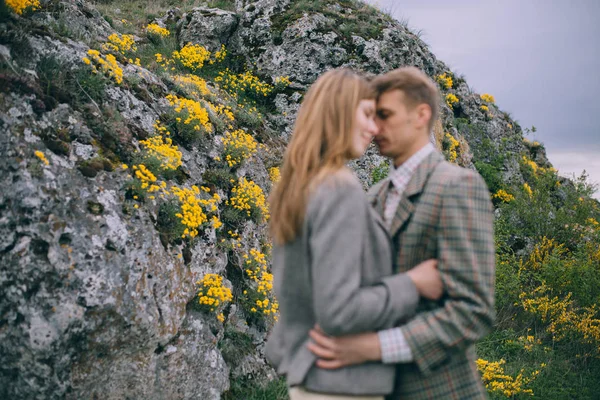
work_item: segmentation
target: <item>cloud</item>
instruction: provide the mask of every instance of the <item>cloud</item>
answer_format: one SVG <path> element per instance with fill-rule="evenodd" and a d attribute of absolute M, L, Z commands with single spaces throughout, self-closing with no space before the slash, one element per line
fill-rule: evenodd
<path fill-rule="evenodd" d="M 588 175 L 588 181 L 597 185 L 600 185 L 600 159 L 598 156 L 599 152 L 591 150 L 592 151 L 572 151 L 568 150 L 564 151 L 558 150 L 547 150 L 547 154 L 554 167 L 558 169 L 560 175 L 568 178 L 572 178 L 574 174 L 577 178 L 585 170 Z M 596 191 L 594 197 L 600 200 L 600 191 Z"/>

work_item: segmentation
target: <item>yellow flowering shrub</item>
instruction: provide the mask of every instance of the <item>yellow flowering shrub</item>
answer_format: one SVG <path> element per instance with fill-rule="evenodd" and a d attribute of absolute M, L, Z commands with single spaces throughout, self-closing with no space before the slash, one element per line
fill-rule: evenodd
<path fill-rule="evenodd" d="M 144 190 L 149 193 L 157 192 L 167 184 L 165 182 L 161 182 L 162 187 L 157 184 L 157 177 L 143 164 L 141 164 L 132 166 L 133 170 L 134 176 L 138 179 L 141 184 L 140 189 Z"/>
<path fill-rule="evenodd" d="M 538 316 L 542 322 L 547 323 L 546 329 L 552 336 L 553 340 L 559 341 L 566 340 L 572 340 L 574 334 L 578 335 L 584 343 L 594 344 L 600 353 L 600 316 L 595 305 L 588 307 L 578 308 L 572 299 L 572 292 L 562 298 L 556 295 L 552 297 L 552 291 L 544 282 L 541 285 L 530 292 L 524 292 L 520 294 L 521 305 L 525 311 Z"/>
<path fill-rule="evenodd" d="M 245 160 L 252 156 L 256 152 L 257 146 L 256 140 L 249 134 L 240 129 L 231 132 L 227 131 L 222 141 L 224 146 L 224 160 L 228 165 L 230 167 L 238 166 Z"/>
<path fill-rule="evenodd" d="M 539 165 L 538 167 L 537 163 L 530 159 L 525 155 L 523 155 L 522 158 L 523 164 L 530 168 L 534 174 L 536 174 L 541 171 L 540 170 Z"/>
<path fill-rule="evenodd" d="M 156 135 L 140 141 L 140 145 L 142 145 L 146 152 L 147 156 L 156 158 L 160 163 L 160 168 L 166 170 L 176 170 L 182 163 L 181 159 L 182 155 L 177 146 L 173 144 L 171 137 L 164 137 L 161 135 Z"/>
<path fill-rule="evenodd" d="M 124 55 L 129 52 L 136 52 L 137 48 L 133 35 L 129 35 L 125 34 L 121 35 L 117 33 L 113 33 L 108 37 L 108 41 L 102 45 L 102 49 L 107 52 L 115 52 Z"/>
<path fill-rule="evenodd" d="M 218 76 L 214 79 L 218 84 L 237 100 L 242 95 L 248 95 L 254 98 L 263 98 L 268 96 L 273 92 L 274 88 L 272 85 L 262 81 L 256 76 L 249 71 L 247 71 L 241 74 L 234 74 L 227 68 L 225 71 L 220 71 Z"/>
<path fill-rule="evenodd" d="M 196 75 L 190 74 L 185 75 L 175 75 L 172 80 L 179 85 L 183 87 L 188 89 L 190 94 L 198 98 L 201 98 L 210 94 L 210 90 L 208 89 L 207 82 L 203 79 Z"/>
<path fill-rule="evenodd" d="M 40 159 L 40 161 L 46 165 L 49 165 L 49 162 L 44 153 L 40 151 L 35 151 L 35 156 Z"/>
<path fill-rule="evenodd" d="M 458 150 L 460 145 L 459 141 L 454 138 L 450 133 L 446 133 L 443 140 L 442 145 L 442 149 L 448 161 L 454 163 L 457 161 L 458 155 Z"/>
<path fill-rule="evenodd" d="M 194 72 L 200 69 L 204 66 L 205 62 L 210 59 L 211 53 L 204 47 L 200 45 L 188 43 L 182 49 L 178 51 L 174 51 L 172 54 L 173 59 L 181 66 L 190 70 Z"/>
<path fill-rule="evenodd" d="M 482 94 L 480 97 L 482 100 L 488 103 L 495 103 L 495 99 L 494 96 L 491 95 L 486 93 L 487 94 Z"/>
<path fill-rule="evenodd" d="M 245 307 L 247 312 L 254 314 L 260 314 L 263 316 L 272 317 L 276 320 L 279 305 L 274 296 L 273 290 L 273 276 L 268 270 L 266 256 L 265 254 L 256 249 L 251 249 L 248 253 L 243 255 L 244 263 L 244 269 L 251 282 L 248 289 L 243 291 L 242 303 Z"/>
<path fill-rule="evenodd" d="M 167 29 L 162 27 L 155 23 L 151 23 L 146 26 L 146 31 L 149 36 L 159 37 L 161 38 L 170 36 L 170 31 Z"/>
<path fill-rule="evenodd" d="M 5 0 L 5 4 L 17 14 L 22 15 L 26 9 L 33 10 L 39 9 L 40 5 L 39 0 Z"/>
<path fill-rule="evenodd" d="M 446 73 L 439 75 L 436 77 L 436 81 L 441 87 L 445 89 L 449 89 L 453 87 L 453 83 L 452 76 L 447 73 Z"/>
<path fill-rule="evenodd" d="M 216 229 L 222 225 L 217 217 L 209 220 L 207 213 L 215 213 L 218 209 L 218 204 L 221 200 L 219 195 L 215 193 L 210 197 L 206 198 L 202 193 L 209 193 L 210 189 L 203 187 L 201 189 L 194 185 L 190 188 L 180 188 L 174 185 L 169 192 L 179 200 L 180 210 L 175 215 L 179 220 L 184 229 L 181 235 L 182 238 L 195 238 L 203 227 L 210 224 Z"/>
<path fill-rule="evenodd" d="M 237 185 L 232 190 L 232 195 L 226 204 L 236 210 L 246 213 L 247 216 L 257 221 L 262 219 L 267 221 L 269 217 L 269 211 L 265 196 L 261 188 L 257 184 L 243 177 L 239 179 Z"/>
<path fill-rule="evenodd" d="M 209 61 L 209 64 L 213 64 L 222 62 L 226 57 L 227 55 L 227 51 L 224 45 L 220 45 L 222 47 L 213 54 L 213 58 Z"/>
<path fill-rule="evenodd" d="M 519 394 L 533 395 L 533 390 L 526 387 L 534 381 L 541 371 L 537 370 L 527 376 L 524 375 L 524 370 L 522 370 L 514 377 L 505 373 L 503 365 L 507 362 L 503 359 L 494 362 L 485 360 L 480 358 L 476 362 L 478 370 L 481 372 L 484 384 L 489 393 L 494 393 L 502 395 L 508 398 L 512 398 Z"/>
<path fill-rule="evenodd" d="M 270 167 L 268 171 L 270 180 L 272 183 L 276 183 L 279 182 L 280 178 L 280 171 L 279 167 Z"/>
<path fill-rule="evenodd" d="M 489 107 L 485 105 L 481 105 L 483 106 L 480 106 L 480 109 L 485 112 L 489 112 Z"/>
<path fill-rule="evenodd" d="M 182 98 L 172 94 L 167 95 L 168 102 L 173 108 L 174 113 L 168 117 L 176 129 L 176 135 L 185 143 L 189 144 L 195 141 L 202 133 L 213 133 L 213 126 L 209 119 L 208 111 L 197 101 L 192 99 Z"/>
<path fill-rule="evenodd" d="M 453 106 L 459 102 L 459 100 L 457 96 L 451 93 L 450 93 L 446 95 L 445 100 L 447 105 L 451 108 L 453 108 Z"/>
<path fill-rule="evenodd" d="M 165 71 L 170 71 L 175 70 L 174 63 L 175 65 L 175 61 L 173 59 L 163 56 L 161 53 L 157 53 L 153 56 L 155 56 L 155 60 L 157 64 L 161 66 Z"/>
<path fill-rule="evenodd" d="M 198 295 L 199 299 L 199 304 L 205 309 L 211 312 L 216 312 L 217 319 L 222 322 L 224 322 L 224 317 L 221 311 L 219 312 L 225 305 L 233 300 L 233 296 L 231 290 L 223 285 L 223 277 L 217 274 L 206 274 L 202 279 L 197 282 L 199 289 Z"/>
<path fill-rule="evenodd" d="M 231 107 L 223 104 L 214 105 L 213 103 L 206 101 L 208 102 L 206 102 L 210 109 L 216 114 L 223 117 L 227 122 L 232 122 L 236 119 L 235 118 L 233 111 Z"/>
<path fill-rule="evenodd" d="M 507 192 L 503 189 L 499 189 L 491 198 L 496 199 L 502 202 L 507 203 L 514 200 L 515 198 L 513 195 Z"/>
<path fill-rule="evenodd" d="M 524 183 L 523 185 L 523 189 L 527 195 L 531 198 L 533 197 L 533 192 L 529 184 L 528 183 Z"/>
<path fill-rule="evenodd" d="M 97 50 L 90 49 L 87 53 L 89 57 L 84 57 L 83 62 L 87 65 L 91 66 L 93 73 L 98 73 L 99 71 L 110 78 L 114 79 L 117 84 L 121 84 L 123 80 L 123 70 L 120 68 L 114 55 L 110 54 L 104 56 Z"/>

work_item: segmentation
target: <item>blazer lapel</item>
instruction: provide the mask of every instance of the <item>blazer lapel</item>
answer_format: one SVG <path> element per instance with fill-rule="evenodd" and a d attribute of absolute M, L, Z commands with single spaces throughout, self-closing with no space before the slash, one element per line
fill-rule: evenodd
<path fill-rule="evenodd" d="M 380 219 L 383 218 L 384 212 L 384 207 L 386 198 L 387 190 L 389 186 L 389 178 L 385 178 L 379 185 L 380 185 L 375 193 L 371 196 L 370 200 L 372 206 L 380 217 Z"/>
<path fill-rule="evenodd" d="M 438 151 L 434 151 L 423 160 L 416 169 L 403 194 L 391 223 L 390 232 L 390 236 L 394 237 L 405 224 L 408 220 L 414 211 L 415 207 L 414 201 L 418 195 L 422 192 L 429 177 L 439 162 L 443 161 L 443 157 Z"/>

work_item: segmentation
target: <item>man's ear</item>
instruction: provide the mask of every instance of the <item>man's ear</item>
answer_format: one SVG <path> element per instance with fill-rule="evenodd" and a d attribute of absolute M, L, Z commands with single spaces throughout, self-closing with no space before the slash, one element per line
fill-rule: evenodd
<path fill-rule="evenodd" d="M 416 116 L 415 121 L 416 128 L 428 127 L 430 121 L 432 116 L 432 110 L 428 104 L 423 103 L 416 106 L 415 113 Z"/>

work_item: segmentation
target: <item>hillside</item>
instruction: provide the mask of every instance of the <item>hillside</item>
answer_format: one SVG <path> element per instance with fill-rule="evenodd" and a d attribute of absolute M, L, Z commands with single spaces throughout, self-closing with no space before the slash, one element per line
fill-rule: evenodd
<path fill-rule="evenodd" d="M 0 284 L 0 398 L 21 399 L 44 398 L 242 399 L 283 398 L 284 388 L 263 357 L 264 340 L 277 315 L 277 302 L 271 291 L 270 244 L 266 229 L 269 213 L 265 198 L 279 178 L 279 167 L 304 91 L 321 73 L 341 65 L 377 74 L 404 65 L 418 66 L 439 83 L 444 100 L 433 138 L 450 162 L 476 170 L 486 179 L 496 210 L 498 323 L 495 332 L 478 347 L 481 372 L 493 398 L 529 396 L 529 391 L 542 398 L 593 398 L 600 389 L 600 208 L 585 180 L 569 180 L 556 175 L 541 143 L 528 141 L 520 125 L 495 105 L 493 95 L 472 92 L 464 78 L 453 73 L 416 34 L 391 17 L 356 0 L 119 1 L 3 0 L 0 6 Z M 353 166 L 366 188 L 386 175 L 389 164 L 372 149 Z"/>

